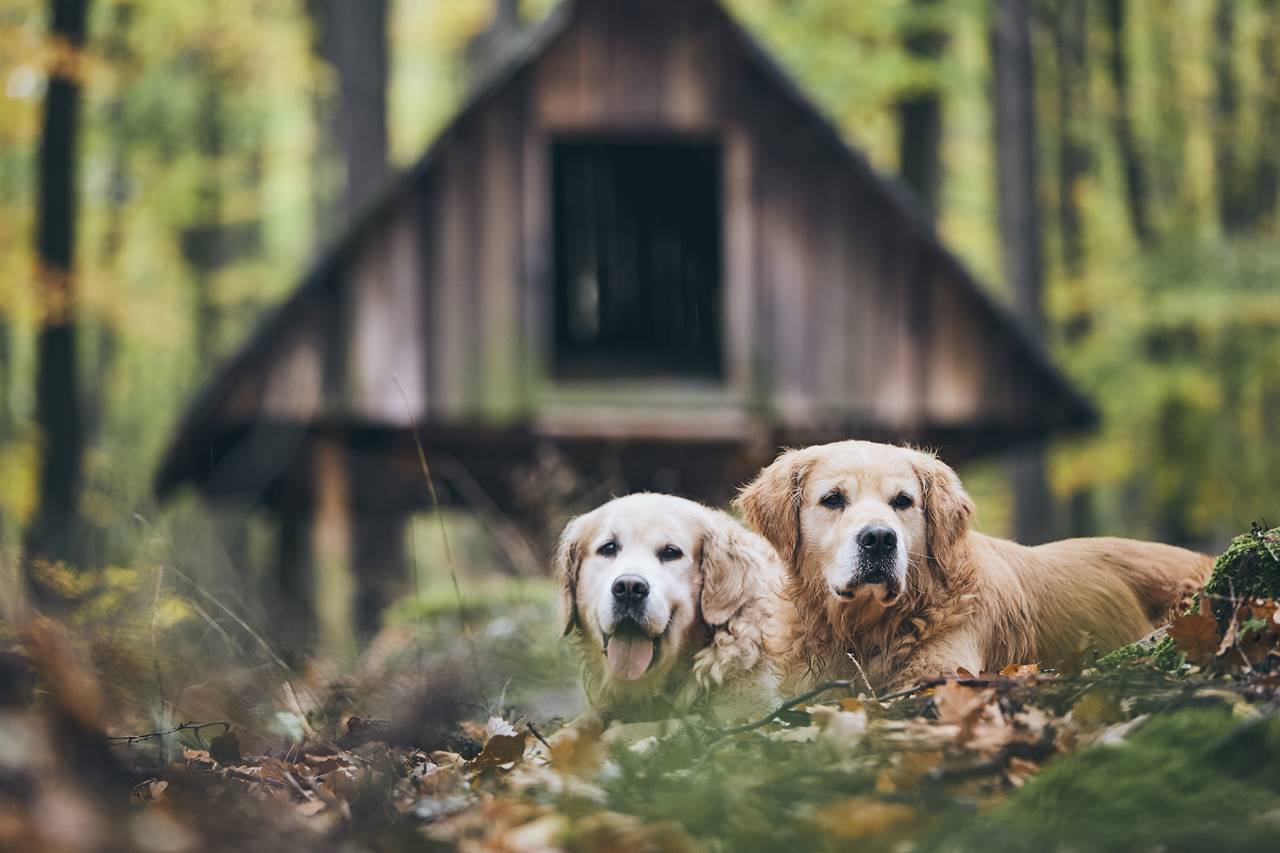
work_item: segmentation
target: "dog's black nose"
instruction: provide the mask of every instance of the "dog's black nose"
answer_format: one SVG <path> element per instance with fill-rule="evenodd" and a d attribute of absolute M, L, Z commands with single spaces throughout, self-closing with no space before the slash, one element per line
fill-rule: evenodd
<path fill-rule="evenodd" d="M 861 530 L 857 538 L 858 544 L 867 557 L 883 557 L 891 554 L 895 551 L 897 542 L 896 533 L 889 527 L 882 525 L 869 525 Z"/>
<path fill-rule="evenodd" d="M 649 592 L 649 585 L 644 579 L 636 575 L 623 575 L 616 579 L 612 586 L 612 594 L 616 602 L 627 604 L 632 604 L 641 602 L 646 598 Z"/>

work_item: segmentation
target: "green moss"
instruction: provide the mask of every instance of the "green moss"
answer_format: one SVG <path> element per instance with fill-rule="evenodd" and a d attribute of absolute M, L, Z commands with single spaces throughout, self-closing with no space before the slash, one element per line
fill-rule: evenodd
<path fill-rule="evenodd" d="M 1152 664 L 1160 670 L 1171 672 L 1178 670 L 1184 662 L 1184 656 L 1177 648 L 1172 638 L 1166 636 L 1154 648 L 1151 656 Z"/>
<path fill-rule="evenodd" d="M 1147 849 L 1228 851 L 1265 848 L 1273 842 L 1273 829 L 1257 818 L 1280 807 L 1280 766 L 1270 759 L 1280 748 L 1280 719 L 1259 718 L 1242 722 L 1225 709 L 1189 709 L 1153 719 L 1119 746 L 1097 746 L 1057 760 L 987 816 L 976 818 L 969 828 L 936 839 L 931 846 L 941 849 L 1025 850 L 1029 849 L 1124 850 Z"/>
<path fill-rule="evenodd" d="M 1108 669 L 1117 668 L 1134 662 L 1144 662 L 1151 658 L 1160 647 L 1164 638 L 1160 635 L 1153 635 L 1117 649 L 1098 659 L 1097 664 L 1100 668 Z"/>
<path fill-rule="evenodd" d="M 1265 531 L 1256 525 L 1252 532 L 1234 538 L 1229 547 L 1216 561 L 1214 569 L 1205 589 L 1211 595 L 1225 597 L 1247 597 L 1280 598 L 1280 527 Z"/>
<path fill-rule="evenodd" d="M 1116 650 L 1100 658 L 1096 664 L 1103 669 L 1115 669 L 1130 665 L 1143 665 L 1148 664 L 1162 671 L 1175 672 L 1180 668 L 1183 662 L 1183 657 L 1172 640 L 1162 631 Z"/>

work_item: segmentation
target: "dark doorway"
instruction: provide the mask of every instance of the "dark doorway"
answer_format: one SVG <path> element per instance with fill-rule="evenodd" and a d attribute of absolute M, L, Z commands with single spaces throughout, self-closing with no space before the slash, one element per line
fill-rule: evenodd
<path fill-rule="evenodd" d="M 556 141 L 553 151 L 555 275 L 554 373 L 562 378 L 605 378 L 651 376 L 720 377 L 721 371 L 720 147 L 716 144 L 669 140 L 571 140 Z"/>

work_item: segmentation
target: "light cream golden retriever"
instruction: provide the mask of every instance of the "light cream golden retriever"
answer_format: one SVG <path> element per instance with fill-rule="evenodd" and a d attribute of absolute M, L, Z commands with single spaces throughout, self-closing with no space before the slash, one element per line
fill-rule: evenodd
<path fill-rule="evenodd" d="M 780 655 L 788 690 L 812 679 L 868 677 L 875 686 L 903 686 L 944 672 L 997 670 L 1010 663 L 1062 663 L 1089 647 L 1108 651 L 1139 638 L 1184 594 L 1208 577 L 1212 558 L 1176 547 L 1116 538 L 1073 539 L 1029 548 L 970 530 L 975 509 L 954 471 L 930 453 L 856 440 L 786 451 L 740 492 L 737 501 L 749 524 L 762 533 L 788 562 Z"/>
<path fill-rule="evenodd" d="M 562 535 L 556 560 L 565 616 L 564 634 L 575 636 L 582 655 L 585 692 L 594 711 L 604 719 L 629 721 L 667 719 L 705 707 L 721 721 L 772 710 L 777 682 L 765 654 L 766 634 L 780 592 L 782 565 L 771 545 L 726 514 L 683 498 L 645 493 L 617 498 L 569 522 Z"/>

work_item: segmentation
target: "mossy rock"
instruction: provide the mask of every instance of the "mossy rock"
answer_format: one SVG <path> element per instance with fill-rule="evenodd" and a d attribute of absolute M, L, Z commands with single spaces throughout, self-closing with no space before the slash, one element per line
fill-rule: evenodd
<path fill-rule="evenodd" d="M 1280 598 L 1280 527 L 1265 530 L 1256 525 L 1251 532 L 1234 538 L 1226 551 L 1216 560 L 1214 569 L 1205 587 L 1208 594 L 1225 598 Z"/>
<path fill-rule="evenodd" d="M 1213 601 L 1213 610 L 1220 623 L 1220 629 L 1225 628 L 1231 617 L 1230 598 L 1280 598 L 1280 528 L 1266 530 L 1256 525 L 1251 532 L 1235 537 L 1226 551 L 1217 559 L 1209 580 L 1205 586 L 1205 592 L 1219 600 Z M 1176 671 L 1183 661 L 1171 639 L 1166 636 L 1163 628 L 1138 641 L 1111 652 L 1097 661 L 1101 668 L 1113 668 L 1136 663 L 1150 663 L 1160 670 Z"/>
<path fill-rule="evenodd" d="M 975 818 L 968 826 L 952 827 L 925 847 L 946 850 L 981 850 L 987 853 L 1008 850 L 1259 850 L 1274 844 L 1274 828 L 1269 819 L 1280 806 L 1280 766 L 1270 759 L 1280 748 L 1280 718 L 1262 717 L 1242 721 L 1225 708 L 1191 708 L 1154 718 L 1119 745 L 1096 746 L 1055 761 L 989 814 Z"/>

